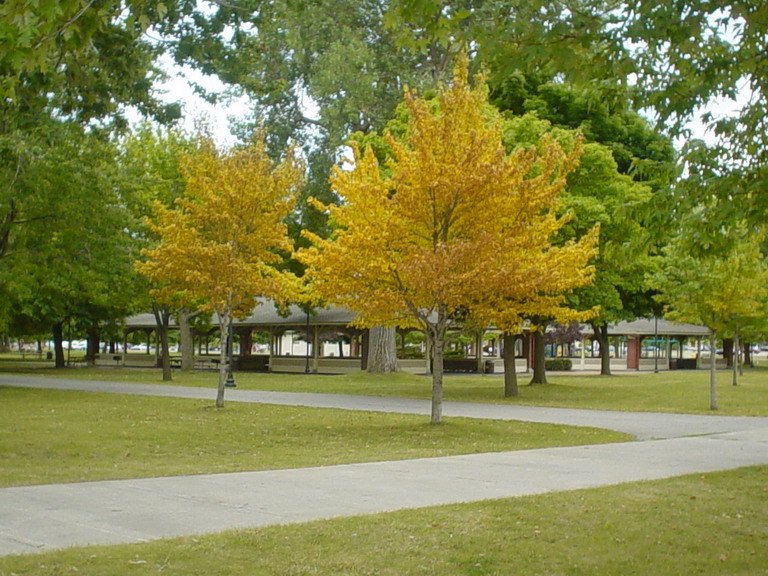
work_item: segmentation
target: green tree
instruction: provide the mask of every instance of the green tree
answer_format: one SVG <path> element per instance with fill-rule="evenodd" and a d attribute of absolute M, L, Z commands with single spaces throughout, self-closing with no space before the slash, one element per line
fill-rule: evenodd
<path fill-rule="evenodd" d="M 6 0 L 0 6 L 0 90 L 3 116 L 6 121 L 17 113 L 26 114 L 52 106 L 60 113 L 82 121 L 113 115 L 125 104 L 136 104 L 142 111 L 160 116 L 178 116 L 178 106 L 164 107 L 152 96 L 153 60 L 162 46 L 146 41 L 145 32 L 152 25 L 170 26 L 191 9 L 194 3 L 183 0 L 108 0 L 99 2 L 76 0 L 42 0 L 35 2 L 20 0 Z"/>
<path fill-rule="evenodd" d="M 103 321 L 120 319 L 129 312 L 133 298 L 130 279 L 133 256 L 128 214 L 117 190 L 113 146 L 102 138 L 86 133 L 77 125 L 52 121 L 24 139 L 24 168 L 16 173 L 12 188 L 14 209 L 19 223 L 10 240 L 5 258 L 0 261 L 0 288 L 8 298 L 3 302 L 14 311 L 12 316 L 55 327 L 57 368 L 65 365 L 61 345 L 61 329 L 65 322 L 77 319 L 89 329 L 94 329 Z M 93 355 L 95 344 L 88 352 Z"/>
<path fill-rule="evenodd" d="M 628 76 L 637 80 L 635 90 L 638 102 L 655 112 L 659 121 L 671 134 L 683 137 L 687 142 L 682 151 L 683 173 L 688 174 L 676 188 L 679 213 L 697 212 L 700 216 L 700 225 L 697 229 L 707 244 L 715 242 L 720 228 L 746 219 L 753 224 L 761 225 L 768 214 L 768 204 L 763 193 L 768 179 L 768 139 L 766 125 L 768 114 L 768 68 L 765 57 L 765 38 L 768 31 L 768 10 L 763 3 L 746 0 L 734 2 L 689 0 L 663 4 L 649 0 L 622 5 L 622 20 L 610 32 L 614 54 L 625 52 Z M 714 142 L 708 146 L 699 141 L 690 141 L 690 123 L 693 119 L 703 122 Z M 631 54 L 626 53 L 628 44 L 632 46 Z"/>
<path fill-rule="evenodd" d="M 547 121 L 555 128 L 580 131 L 587 142 L 599 143 L 610 150 L 619 172 L 652 188 L 653 192 L 665 192 L 675 175 L 676 153 L 669 137 L 653 127 L 651 123 L 632 107 L 631 91 L 618 87 L 599 85 L 587 87 L 558 81 L 543 72 L 527 73 L 518 69 L 514 70 L 504 77 L 497 77 L 491 85 L 491 102 L 501 110 L 517 116 L 533 113 L 541 120 Z"/>
<path fill-rule="evenodd" d="M 599 253 L 592 262 L 596 272 L 592 283 L 576 289 L 569 297 L 569 306 L 590 315 L 590 322 L 600 346 L 602 374 L 610 375 L 610 363 L 607 329 L 608 324 L 623 319 L 634 319 L 640 310 L 630 305 L 630 298 L 647 290 L 644 280 L 647 273 L 653 269 L 653 260 L 649 253 L 651 246 L 650 235 L 643 225 L 642 219 L 651 198 L 650 188 L 634 181 L 628 176 L 619 173 L 610 149 L 598 143 L 587 143 L 578 166 L 569 174 L 562 198 L 561 211 L 571 217 L 558 234 L 559 241 L 571 240 L 587 233 L 596 226 L 600 227 Z M 535 141 L 548 133 L 568 147 L 573 145 L 574 132 L 552 128 L 549 122 L 537 118 L 535 114 L 530 113 L 524 116 L 508 118 L 505 128 L 505 143 L 509 150 L 522 145 L 535 145 Z M 543 330 L 553 319 L 538 317 L 532 320 L 538 327 L 537 368 L 534 372 L 534 382 L 543 384 Z M 573 321 L 575 317 L 565 317 L 564 322 Z"/>
<path fill-rule="evenodd" d="M 530 145 L 545 132 L 553 131 L 567 142 L 575 129 L 583 134 L 587 142 L 579 167 L 570 174 L 563 196 L 563 209 L 573 217 L 562 233 L 564 238 L 581 234 L 598 224 L 601 228 L 599 256 L 595 260 L 596 274 L 594 282 L 577 290 L 570 298 L 571 305 L 582 310 L 600 310 L 590 321 L 596 339 L 600 344 L 602 374 L 611 374 L 607 330 L 610 323 L 650 315 L 654 309 L 654 302 L 643 277 L 655 267 L 656 255 L 672 223 L 670 184 L 674 176 L 674 153 L 670 140 L 652 129 L 648 122 L 630 108 L 627 92 L 602 87 L 587 89 L 541 80 L 545 75 L 513 72 L 491 91 L 495 102 L 510 114 L 506 136 L 509 148 L 519 144 Z M 543 368 L 543 358 L 539 358 L 537 365 Z"/>
<path fill-rule="evenodd" d="M 545 2 L 512 0 L 452 0 L 445 2 L 430 0 L 394 0 L 387 6 L 386 25 L 397 34 L 398 44 L 413 52 L 437 56 L 471 47 L 477 60 L 490 68 L 491 83 L 515 70 L 532 71 L 545 71 L 552 75 L 565 73 L 568 79 L 590 80 L 589 72 L 594 68 L 615 67 L 613 52 L 600 49 L 606 40 L 606 28 L 615 21 L 612 10 L 615 6 L 602 0 L 562 0 Z"/>
<path fill-rule="evenodd" d="M 708 107 L 715 98 L 737 99 L 746 88 L 750 94 L 747 101 L 723 116 L 713 113 L 704 114 L 703 120 L 720 133 L 760 161 L 764 161 L 768 150 L 764 126 L 768 93 L 768 69 L 765 65 L 765 35 L 768 30 L 768 8 L 761 3 L 747 0 L 733 2 L 686 0 L 661 5 L 650 0 L 624 3 L 621 24 L 611 31 L 616 45 L 632 42 L 632 60 L 642 101 L 653 108 L 664 122 L 674 121 L 676 131 L 683 131 L 687 121 Z"/>
<path fill-rule="evenodd" d="M 764 235 L 762 231 L 742 226 L 732 232 L 730 249 L 724 251 L 695 254 L 696 246 L 691 245 L 691 234 L 684 234 L 666 248 L 664 270 L 652 279 L 660 291 L 659 299 L 667 305 L 667 316 L 674 319 L 706 326 L 710 331 L 710 410 L 717 410 L 717 403 L 715 390 L 716 348 L 717 336 L 738 334 L 739 328 L 757 319 L 764 319 L 768 310 L 768 268 L 760 248 Z"/>
<path fill-rule="evenodd" d="M 108 244 L 118 237 L 124 242 L 125 221 L 112 195 L 104 193 L 104 182 L 113 178 L 111 163 L 104 163 L 105 147 L 101 144 L 112 130 L 124 127 L 123 108 L 131 104 L 143 112 L 167 120 L 178 115 L 178 106 L 162 106 L 153 96 L 153 81 L 158 77 L 152 61 L 161 47 L 146 40 L 145 31 L 152 25 L 177 21 L 194 3 L 183 1 L 109 0 L 102 2 L 72 0 L 28 2 L 24 0 L 9 0 L 0 4 L 0 174 L 5 182 L 0 193 L 0 256 L 14 255 L 14 266 L 21 266 L 21 251 L 28 249 L 37 254 L 62 252 L 67 234 L 46 234 L 65 222 L 74 227 L 85 222 Z M 55 306 L 31 295 L 41 291 L 48 281 L 56 281 L 56 273 L 40 279 L 42 283 L 27 291 L 9 271 L 12 264 L 5 261 L 1 272 L 7 278 L 0 291 L 26 300 L 29 314 L 44 317 L 70 315 L 72 311 L 54 311 Z M 88 244 L 96 240 L 85 232 L 80 246 L 70 247 L 72 264 L 77 262 L 82 246 L 88 246 L 91 258 L 100 259 Z M 89 278 L 100 265 L 85 266 L 82 290 L 105 288 Z M 125 253 L 129 247 L 114 248 L 115 269 L 123 279 Z M 85 317 L 99 308 L 89 296 L 82 310 Z M 103 202 L 103 213 L 96 209 L 78 221 L 76 211 L 89 212 L 95 203 Z M 71 274 L 58 280 L 63 287 L 76 281 Z M 121 293 L 113 301 L 125 309 Z M 83 166 L 78 172 L 72 164 L 76 158 Z M 51 289 L 49 301 L 57 301 L 56 290 Z M 54 224 L 43 232 L 41 221 Z"/>

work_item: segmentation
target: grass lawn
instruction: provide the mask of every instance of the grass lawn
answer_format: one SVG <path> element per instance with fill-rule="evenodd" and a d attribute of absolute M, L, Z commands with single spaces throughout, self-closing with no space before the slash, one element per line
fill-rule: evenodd
<path fill-rule="evenodd" d="M 768 575 L 768 465 L 731 471 L 601 488 L 224 533 L 119 546 L 74 548 L 37 555 L 0 557 L 0 576 L 179 574 L 184 576 L 415 575 L 587 575 L 591 576 Z M 212 409 L 215 373 L 178 375 L 172 384 L 211 387 L 211 401 L 154 398 L 0 387 L 0 485 L 292 467 L 623 440 L 620 434 L 583 428 L 450 418 L 441 426 L 430 426 L 424 417 L 232 403 L 223 410 Z M 501 376 L 449 376 L 445 382 L 445 399 L 567 407 L 708 413 L 708 373 L 679 371 L 656 374 L 623 374 L 610 377 L 552 374 L 548 386 L 526 386 L 527 375 L 520 375 L 521 397 L 503 400 Z M 429 398 L 430 379 L 406 374 L 378 377 L 365 374 L 342 376 L 236 374 L 238 388 Z M 730 373 L 718 373 L 720 414 L 768 415 L 768 369 L 746 370 L 740 386 L 730 386 Z M 63 377 L 160 383 L 159 370 L 73 369 L 56 371 L 0 360 L 0 371 Z"/>
<path fill-rule="evenodd" d="M 0 575 L 56 576 L 68 573 L 83 576 L 112 576 L 154 574 L 194 576 L 404 575 L 455 576 L 490 575 L 686 576 L 719 574 L 753 576 L 768 574 L 768 524 L 765 517 L 768 501 L 768 466 L 712 474 L 686 476 L 673 479 L 470 504 L 448 506 L 263 529 L 234 531 L 208 536 L 181 538 L 134 545 L 76 548 L 37 555 L 0 558 Z"/>
<path fill-rule="evenodd" d="M 544 424 L 451 418 L 439 426 L 432 426 L 424 416 L 234 403 L 228 403 L 223 411 L 214 409 L 211 401 L 0 387 L 0 486 L 287 468 L 388 460 L 610 442 L 629 440 L 628 436 L 611 431 Z"/>
<path fill-rule="evenodd" d="M 548 385 L 527 386 L 531 375 L 519 374 L 520 396 L 509 399 L 503 398 L 503 379 L 501 375 L 447 375 L 444 384 L 444 398 L 448 401 L 467 401 L 617 410 L 687 413 L 709 413 L 709 373 L 705 371 L 667 371 L 656 374 L 647 372 L 617 373 L 610 377 L 562 373 L 548 374 Z M 414 398 L 430 398 L 431 382 L 429 377 L 403 373 L 392 375 L 375 375 L 359 372 L 340 376 L 289 374 L 235 373 L 238 388 L 298 392 L 316 392 Z M 768 416 L 768 366 L 754 368 L 746 368 L 738 386 L 731 386 L 731 372 L 721 371 L 717 374 L 718 414 Z M 155 369 L 74 368 L 59 370 L 6 360 L 0 362 L 0 371 L 55 377 L 161 383 L 160 371 Z M 186 374 L 175 373 L 171 384 L 216 388 L 216 374 L 212 372 L 198 372 Z"/>

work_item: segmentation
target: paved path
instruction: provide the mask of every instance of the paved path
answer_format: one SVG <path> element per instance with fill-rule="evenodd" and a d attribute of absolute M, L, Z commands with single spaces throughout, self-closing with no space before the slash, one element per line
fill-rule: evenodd
<path fill-rule="evenodd" d="M 20 487 L 0 489 L 0 555 L 40 551 L 74 545 L 138 542 L 165 537 L 385 511 L 591 487 L 768 463 L 768 418 L 678 415 L 559 409 L 465 403 L 445 403 L 444 415 L 597 426 L 635 434 L 642 442 L 534 450 L 286 470 Z M 227 401 L 252 402 L 429 414 L 429 402 L 352 396 L 258 392 L 235 389 L 227 392 Z M 34 378 L 0 374 L 0 385 L 7 385 L 213 399 L 214 391 L 200 388 Z"/>

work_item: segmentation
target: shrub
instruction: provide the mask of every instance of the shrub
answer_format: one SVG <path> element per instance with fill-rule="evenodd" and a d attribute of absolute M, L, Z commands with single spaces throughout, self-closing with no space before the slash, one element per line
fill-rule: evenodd
<path fill-rule="evenodd" d="M 567 358 L 553 358 L 545 360 L 545 366 L 546 370 L 551 371 L 570 371 L 572 368 L 572 361 Z"/>

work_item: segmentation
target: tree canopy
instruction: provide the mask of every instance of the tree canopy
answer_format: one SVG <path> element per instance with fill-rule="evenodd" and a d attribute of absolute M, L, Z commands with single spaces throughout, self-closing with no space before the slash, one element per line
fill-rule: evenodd
<path fill-rule="evenodd" d="M 402 140 L 387 138 L 393 156 L 384 176 L 371 149 L 356 150 L 349 169 L 338 167 L 333 171 L 332 186 L 344 203 L 324 205 L 337 229 L 330 240 L 312 236 L 314 247 L 303 252 L 313 290 L 320 298 L 357 311 L 356 323 L 365 327 L 378 324 L 422 327 L 430 341 L 433 355 L 433 423 L 440 422 L 442 398 L 442 355 L 448 324 L 469 307 L 479 316 L 487 318 L 513 301 L 521 304 L 516 310 L 521 314 L 526 306 L 547 310 L 560 304 L 561 293 L 589 281 L 592 270 L 587 263 L 594 254 L 596 231 L 561 246 L 552 246 L 551 237 L 566 223 L 554 210 L 567 174 L 578 161 L 578 145 L 567 153 L 552 139 L 542 141 L 539 150 L 518 148 L 508 155 L 503 146 L 500 118 L 488 107 L 484 86 L 469 87 L 466 68 L 458 67 L 452 85 L 441 90 L 436 103 L 406 92 L 405 101 L 409 114 L 407 136 Z"/>
<path fill-rule="evenodd" d="M 0 290 L 6 319 L 11 322 L 34 322 L 45 329 L 72 320 L 80 320 L 84 326 L 96 326 L 99 322 L 119 320 L 131 311 L 134 297 L 130 280 L 134 250 L 128 231 L 130 219 L 118 191 L 118 178 L 114 162 L 116 152 L 111 143 L 95 135 L 85 134 L 79 125 L 50 122 L 24 140 L 28 148 L 21 150 L 25 168 L 10 176 L 13 195 L 3 198 L 15 215 L 11 222 L 5 257 L 0 260 Z M 62 352 L 57 350 L 57 365 L 63 365 Z"/>
<path fill-rule="evenodd" d="M 588 308 L 600 299 L 603 323 L 636 310 L 643 297 L 638 269 L 647 261 L 643 246 L 667 241 L 663 232 L 686 234 L 697 258 L 727 258 L 731 251 L 729 233 L 742 226 L 758 231 L 768 212 L 766 159 L 766 7 L 754 1 L 615 2 L 588 0 L 549 2 L 434 0 L 241 0 L 206 2 L 191 0 L 7 0 L 0 5 L 0 270 L 5 303 L 44 305 L 46 282 L 26 285 L 16 275 L 26 267 L 23 249 L 57 252 L 82 214 L 103 203 L 93 227 L 116 263 L 114 270 L 102 266 L 100 249 L 73 250 L 73 270 L 83 253 L 94 262 L 81 270 L 91 287 L 123 281 L 124 264 L 145 232 L 126 213 L 167 184 L 128 174 L 137 164 L 118 173 L 103 159 L 116 151 L 111 137 L 126 127 L 123 113 L 128 106 L 167 123 L 179 115 L 178 106 L 160 104 L 156 94 L 157 57 L 168 49 L 178 62 L 216 76 L 254 101 L 253 121 L 265 126 L 263 153 L 279 161 L 288 140 L 297 139 L 309 167 L 307 183 L 299 193 L 299 205 L 287 218 L 294 239 L 309 228 L 314 239 L 332 234 L 324 207 L 350 201 L 336 196 L 346 186 L 338 170 L 331 190 L 326 179 L 350 133 L 372 134 L 396 116 L 403 131 L 390 126 L 393 146 L 400 146 L 391 165 L 378 164 L 385 187 L 407 198 L 395 172 L 399 162 L 403 175 L 408 158 L 415 102 L 429 102 L 437 116 L 443 113 L 428 96 L 449 78 L 455 55 L 468 51 L 471 68 L 486 69 L 492 104 L 516 116 L 537 114 L 524 128 L 534 134 L 537 121 L 550 123 L 548 129 L 581 130 L 585 139 L 581 167 L 569 174 L 567 192 L 544 212 L 561 215 L 553 243 L 579 237 L 599 222 L 603 228 L 595 284 L 570 294 Z M 688 138 L 687 124 L 719 98 L 736 100 L 732 110 L 702 116 L 716 142 L 684 141 L 677 184 L 665 195 L 675 160 L 667 135 Z M 536 144 L 541 154 L 523 180 L 526 186 L 551 168 L 549 144 Z M 96 294 L 85 294 L 79 309 L 110 316 L 127 305 L 102 310 Z M 405 85 L 419 89 L 423 96 L 396 110 Z M 52 207 L 60 207 L 52 235 L 42 234 Z M 552 175 L 560 183 L 571 158 L 569 149 Z M 657 131 L 631 110 L 629 102 L 658 121 Z M 369 162 L 361 145 L 354 172 Z M 489 126 L 498 122 L 487 107 L 482 114 Z M 519 317 L 516 308 L 509 308 L 510 326 Z M 249 120 L 241 128 L 241 137 L 250 133 Z M 35 323 L 27 316 L 15 320 L 20 324 Z M 320 200 L 312 211 L 308 197 Z M 167 160 L 155 155 L 158 169 Z M 459 263 L 463 253 L 449 253 Z M 469 179 L 467 170 L 455 178 Z"/>
<path fill-rule="evenodd" d="M 149 228 L 160 237 L 160 244 L 144 251 L 147 260 L 137 264 L 138 270 L 156 284 L 155 293 L 160 301 L 167 301 L 180 291 L 188 293 L 190 300 L 199 299 L 199 309 L 217 313 L 222 342 L 217 406 L 223 406 L 227 364 L 225 354 L 232 317 L 246 315 L 258 304 L 257 297 L 266 297 L 282 302 L 296 297 L 294 277 L 276 268 L 283 259 L 279 251 L 291 251 L 285 221 L 294 206 L 296 194 L 302 182 L 303 168 L 290 149 L 280 163 L 273 162 L 266 153 L 263 135 L 257 135 L 248 145 L 224 151 L 218 150 L 209 135 L 201 135 L 194 150 L 181 156 L 180 163 L 186 194 L 175 199 L 173 209 L 159 202 L 155 204 L 156 220 Z"/>
<path fill-rule="evenodd" d="M 711 332 L 710 347 L 711 376 L 710 381 L 710 409 L 717 409 L 714 381 L 715 357 L 715 336 L 733 336 L 738 333 L 740 328 L 765 319 L 768 312 L 768 269 L 761 248 L 765 233 L 742 226 L 730 238 L 730 247 L 727 251 L 698 256 L 691 251 L 690 236 L 682 235 L 665 249 L 664 269 L 653 278 L 660 293 L 658 297 L 667 307 L 665 314 L 672 319 L 707 326 Z"/>

